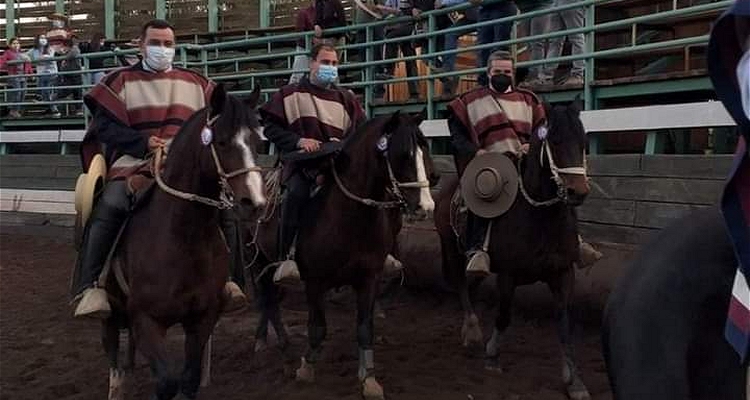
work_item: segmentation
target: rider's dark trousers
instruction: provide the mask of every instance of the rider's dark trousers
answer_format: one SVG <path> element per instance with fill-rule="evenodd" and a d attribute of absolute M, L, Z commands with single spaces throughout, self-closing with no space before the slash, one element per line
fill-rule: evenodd
<path fill-rule="evenodd" d="M 78 256 L 72 291 L 72 295 L 76 296 L 86 289 L 92 287 L 99 278 L 108 254 L 120 228 L 127 218 L 133 207 L 134 198 L 128 189 L 125 179 L 107 182 L 99 200 L 95 205 L 84 232 L 82 244 Z M 242 236 L 240 219 L 234 210 L 221 210 L 221 228 L 230 249 L 229 277 L 243 288 L 244 282 L 244 262 L 242 250 Z"/>
<path fill-rule="evenodd" d="M 290 250 L 300 225 L 303 209 L 310 196 L 313 180 L 307 176 L 303 169 L 297 169 L 286 181 L 284 185 L 284 195 L 282 199 L 281 210 L 281 225 L 279 231 L 279 239 L 278 243 L 279 256 L 279 260 L 285 260 L 289 255 Z"/>
<path fill-rule="evenodd" d="M 470 211 L 468 211 L 467 220 L 467 241 L 466 246 L 469 251 L 475 251 L 481 249 L 485 239 L 490 220 L 476 215 Z"/>

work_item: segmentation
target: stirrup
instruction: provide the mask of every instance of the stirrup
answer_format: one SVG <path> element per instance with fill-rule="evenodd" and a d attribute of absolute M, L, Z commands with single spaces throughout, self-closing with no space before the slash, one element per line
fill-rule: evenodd
<path fill-rule="evenodd" d="M 299 270 L 296 261 L 289 259 L 278 263 L 278 266 L 274 274 L 273 279 L 274 283 L 277 284 L 299 282 L 301 278 Z"/>
<path fill-rule="evenodd" d="M 74 317 L 79 318 L 86 318 L 107 319 L 111 314 L 111 309 L 108 300 L 108 295 L 104 289 L 94 287 L 87 289 L 83 292 L 82 297 L 77 306 L 74 313 Z"/>
<path fill-rule="evenodd" d="M 388 254 L 385 260 L 384 264 L 383 273 L 385 276 L 389 276 L 394 275 L 400 272 L 404 269 L 403 263 L 392 255 Z"/>
<path fill-rule="evenodd" d="M 247 304 L 246 296 L 235 282 L 227 281 L 225 284 L 224 289 L 225 305 L 223 311 L 224 313 L 235 311 L 244 308 Z"/>
<path fill-rule="evenodd" d="M 578 268 L 584 268 L 594 264 L 603 257 L 603 254 L 599 251 L 595 249 L 592 245 L 582 240 L 579 243 L 579 260 L 577 264 Z"/>
<path fill-rule="evenodd" d="M 480 250 L 476 250 L 478 251 L 471 252 L 469 256 L 469 261 L 467 262 L 466 273 L 468 275 L 472 275 L 486 277 L 491 273 L 490 268 L 490 258 L 487 252 Z"/>

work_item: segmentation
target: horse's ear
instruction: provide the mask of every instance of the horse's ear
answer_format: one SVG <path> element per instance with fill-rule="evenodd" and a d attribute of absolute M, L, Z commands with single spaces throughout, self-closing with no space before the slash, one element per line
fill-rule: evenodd
<path fill-rule="evenodd" d="M 576 96 L 570 105 L 569 104 L 569 109 L 575 113 L 576 115 L 580 115 L 580 113 L 584 108 L 584 104 L 582 98 L 581 100 L 580 94 L 577 94 Z"/>
<path fill-rule="evenodd" d="M 254 109 L 257 107 L 260 96 L 261 91 L 260 86 L 255 86 L 252 92 L 249 97 L 245 99 L 245 104 L 252 109 Z"/>
<path fill-rule="evenodd" d="M 413 115 L 413 122 L 418 126 L 428 117 L 427 108 L 423 108 L 420 112 Z"/>
<path fill-rule="evenodd" d="M 227 93 L 225 88 L 223 84 L 219 83 L 214 88 L 212 92 L 210 100 L 210 104 L 211 112 L 212 116 L 223 112 L 224 106 L 226 101 Z"/>
<path fill-rule="evenodd" d="M 396 131 L 400 123 L 400 110 L 398 110 L 392 114 L 390 118 L 386 123 L 384 127 L 384 134 L 388 134 L 392 133 Z"/>

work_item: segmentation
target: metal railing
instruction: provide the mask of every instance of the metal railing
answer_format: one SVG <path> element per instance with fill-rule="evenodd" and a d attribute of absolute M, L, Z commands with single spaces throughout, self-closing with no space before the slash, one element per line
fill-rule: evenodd
<path fill-rule="evenodd" d="M 434 81 L 444 78 L 452 78 L 485 72 L 484 66 L 436 73 L 429 69 L 426 75 L 375 79 L 375 70 L 397 62 L 435 59 L 442 56 L 485 49 L 510 48 L 515 55 L 519 46 L 542 40 L 554 39 L 573 34 L 584 34 L 586 39 L 584 54 L 519 62 L 517 67 L 531 67 L 543 64 L 585 60 L 585 78 L 582 90 L 587 110 L 596 108 L 592 84 L 595 79 L 595 61 L 600 58 L 620 56 L 648 51 L 707 45 L 708 34 L 644 44 L 637 44 L 635 34 L 631 34 L 631 42 L 622 47 L 595 51 L 596 34 L 615 30 L 636 31 L 638 25 L 652 23 L 709 12 L 720 11 L 732 4 L 732 0 L 719 1 L 635 17 L 596 24 L 596 6 L 605 2 L 611 4 L 609 0 L 583 0 L 574 3 L 532 11 L 494 20 L 484 21 L 436 30 L 436 20 L 439 16 L 473 7 L 468 3 L 422 13 L 418 19 L 428 25 L 425 32 L 405 37 L 374 39 L 374 30 L 393 24 L 414 22 L 416 18 L 403 16 L 327 30 L 323 34 L 337 34 L 364 33 L 365 43 L 350 43 L 340 47 L 344 61 L 339 69 L 342 73 L 354 70 L 360 79 L 341 85 L 361 92 L 365 109 L 370 113 L 375 104 L 375 87 L 413 81 L 427 81 L 426 104 L 429 118 L 434 118 L 436 97 Z M 308 71 L 292 69 L 294 57 L 307 54 L 312 45 L 314 32 L 308 31 L 241 39 L 205 45 L 185 44 L 177 46 L 176 64 L 197 70 L 215 81 L 231 81 L 248 80 L 250 88 L 269 78 L 287 78 L 294 73 L 303 73 Z M 515 25 L 524 20 L 581 7 L 586 9 L 585 25 L 580 28 L 551 32 L 533 36 L 517 37 L 515 27 L 511 39 L 493 43 L 482 43 L 450 50 L 436 50 L 436 42 L 439 35 L 463 33 L 500 23 L 509 22 Z M 110 69 L 88 69 L 90 61 L 95 58 L 116 59 L 123 56 L 137 54 L 137 50 L 81 54 L 83 71 L 59 71 L 57 77 L 78 75 L 82 77 L 82 85 L 74 85 L 17 89 L 6 87 L 0 90 L 0 98 L 7 99 L 8 94 L 21 91 L 34 93 L 50 89 L 88 90 L 92 85 L 91 78 L 93 73 Z M 421 53 L 410 57 L 377 60 L 373 53 L 383 46 L 420 39 L 428 41 Z M 48 102 L 4 102 L 4 106 L 81 105 L 80 99 Z M 284 62 L 288 68 L 247 69 L 247 64 L 258 62 L 273 63 Z M 283 48 L 275 52 L 273 45 L 279 43 L 285 44 L 304 39 L 305 50 Z M 233 51 L 240 51 L 253 47 L 265 47 L 265 53 L 253 55 L 227 55 Z M 39 74 L 6 76 L 0 83 L 10 78 L 36 78 Z M 347 62 L 354 52 L 360 52 L 360 62 Z M 261 90 L 266 97 L 278 88 L 274 85 Z M 63 61 L 67 57 L 56 57 L 32 62 Z M 235 89 L 234 93 L 242 95 L 251 90 Z M 217 72 L 219 68 L 229 66 L 229 72 Z M 482 5 L 491 5 L 499 0 L 487 0 Z"/>

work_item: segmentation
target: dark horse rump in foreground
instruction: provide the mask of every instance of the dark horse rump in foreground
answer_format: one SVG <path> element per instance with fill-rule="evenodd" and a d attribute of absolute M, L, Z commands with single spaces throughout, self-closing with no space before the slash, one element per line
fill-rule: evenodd
<path fill-rule="evenodd" d="M 584 153 L 586 140 L 585 131 L 579 118 L 581 106 L 578 101 L 566 106 L 546 107 L 549 132 L 545 138 L 532 134 L 528 153 L 519 164 L 520 194 L 507 212 L 494 220 L 491 229 L 491 239 L 488 247 L 491 263 L 491 271 L 496 274 L 498 310 L 491 339 L 486 344 L 487 368 L 499 369 L 499 340 L 510 323 L 511 305 L 515 287 L 540 281 L 547 283 L 553 293 L 556 304 L 563 358 L 563 379 L 569 396 L 575 399 L 587 399 L 589 394 L 578 374 L 573 358 L 572 325 L 569 317 L 574 285 L 574 264 L 579 257 L 576 213 L 572 205 L 579 205 L 589 191 L 585 175 L 570 175 L 561 172 L 584 169 L 585 164 Z M 458 288 L 465 316 L 461 334 L 464 345 L 482 345 L 483 335 L 473 307 L 464 268 L 466 260 L 451 223 L 451 199 L 459 182 L 455 181 L 443 188 L 438 197 L 435 222 L 441 241 L 444 275 L 446 282 Z M 550 157 L 541 157 L 544 151 L 550 151 Z M 559 179 L 553 179 L 560 169 Z"/>
<path fill-rule="evenodd" d="M 266 202 L 254 148 L 259 139 L 255 129 L 259 126 L 255 110 L 259 89 L 247 103 L 230 96 L 220 84 L 212 92 L 210 106 L 195 113 L 182 127 L 170 146 L 168 163 L 161 174 L 163 178 L 162 190 L 155 190 L 150 200 L 132 216 L 125 230 L 113 260 L 122 269 L 129 293 L 125 294 L 111 273 L 105 287 L 112 297 L 113 308 L 111 317 L 103 323 L 103 343 L 110 362 L 110 400 L 121 400 L 123 395 L 123 373 L 118 364 L 119 328 L 127 328 L 139 351 L 146 357 L 157 380 L 155 400 L 171 399 L 180 392 L 190 399 L 196 398 L 201 376 L 201 360 L 206 343 L 220 315 L 224 299 L 222 292 L 227 276 L 228 250 L 220 231 L 219 207 L 230 207 L 234 201 L 250 200 L 257 206 Z M 169 363 L 165 338 L 167 328 L 180 323 L 185 333 L 185 365 L 180 377 L 173 376 Z M 173 190 L 202 197 L 202 202 L 193 202 L 176 196 Z"/>
<path fill-rule="evenodd" d="M 666 399 L 685 400 L 744 400 L 748 394 L 746 384 L 748 363 L 741 364 L 738 356 L 724 337 L 724 329 L 737 263 L 732 246 L 718 208 L 696 211 L 665 229 L 649 244 L 643 248 L 627 270 L 618 280 L 618 284 L 610 296 L 606 309 L 602 337 L 606 362 L 614 397 L 618 400 L 656 400 Z"/>
<path fill-rule="evenodd" d="M 300 227 L 295 256 L 305 285 L 308 308 L 308 331 L 309 347 L 297 372 L 297 380 L 308 382 L 314 381 L 314 366 L 320 357 L 321 346 L 327 334 L 325 314 L 325 295 L 330 289 L 352 284 L 357 296 L 357 338 L 359 350 L 359 374 L 364 398 L 383 399 L 383 390 L 374 376 L 373 339 L 373 307 L 386 256 L 393 248 L 401 224 L 402 212 L 432 211 L 434 204 L 429 193 L 428 178 L 432 176 L 432 166 L 425 139 L 418 127 L 423 117 L 398 113 L 371 119 L 346 138 L 342 150 L 323 171 L 325 182 L 316 196 L 311 199 Z M 279 309 L 278 289 L 272 281 L 272 274 L 267 271 L 256 278 L 261 316 L 256 338 L 256 348 L 263 348 L 269 320 L 283 343 L 287 340 Z M 274 259 L 277 238 L 274 218 L 267 218 L 259 228 L 248 228 L 259 249 L 254 270 L 257 275 L 268 260 Z"/>

